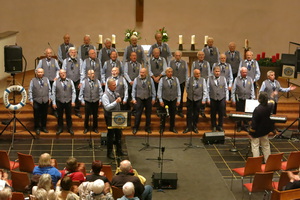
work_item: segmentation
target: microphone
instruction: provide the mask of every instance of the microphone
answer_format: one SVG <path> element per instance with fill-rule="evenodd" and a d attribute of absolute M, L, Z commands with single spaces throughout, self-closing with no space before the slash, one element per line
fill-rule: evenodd
<path fill-rule="evenodd" d="M 168 105 L 165 106 L 166 112 L 166 116 L 169 117 L 169 109 Z"/>
<path fill-rule="evenodd" d="M 52 50 L 54 54 L 55 57 L 56 55 L 56 54 L 54 50 L 50 44 L 50 42 L 48 42 L 48 45 Z"/>

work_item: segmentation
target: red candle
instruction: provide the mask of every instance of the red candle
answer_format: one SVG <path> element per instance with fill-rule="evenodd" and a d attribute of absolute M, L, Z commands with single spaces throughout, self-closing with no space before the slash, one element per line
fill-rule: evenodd
<path fill-rule="evenodd" d="M 272 62 L 275 63 L 276 61 L 276 56 L 272 56 Z"/>
<path fill-rule="evenodd" d="M 261 58 L 260 54 L 257 54 L 256 60 L 259 61 Z"/>
<path fill-rule="evenodd" d="M 280 54 L 278 53 L 276 53 L 276 59 L 279 60 L 280 58 Z"/>
<path fill-rule="evenodd" d="M 262 59 L 265 59 L 265 52 L 262 52 Z"/>

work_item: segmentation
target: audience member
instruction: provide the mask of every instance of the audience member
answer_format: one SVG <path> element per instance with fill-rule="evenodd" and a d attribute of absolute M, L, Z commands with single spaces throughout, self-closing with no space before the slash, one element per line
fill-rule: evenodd
<path fill-rule="evenodd" d="M 132 173 L 132 166 L 130 161 L 128 160 L 123 160 L 120 164 L 120 168 L 121 172 L 119 172 L 113 177 L 112 181 L 112 185 L 117 187 L 122 188 L 125 183 L 128 182 L 132 182 L 134 185 L 135 190 L 135 194 L 134 196 L 138 197 L 142 200 L 151 200 L 152 198 L 152 187 L 149 185 L 143 185 L 138 177 L 134 176 L 134 173 Z"/>
<path fill-rule="evenodd" d="M 61 177 L 61 173 L 55 167 L 51 166 L 51 158 L 50 154 L 46 153 L 42 153 L 39 159 L 38 166 L 35 166 L 32 173 L 34 175 L 50 174 L 52 180 L 53 186 L 57 186 L 56 185 L 58 181 Z"/>
<path fill-rule="evenodd" d="M 11 200 L 12 196 L 12 193 L 11 188 L 7 187 L 4 188 L 4 189 L 0 191 L 0 200 Z"/>
<path fill-rule="evenodd" d="M 105 176 L 101 175 L 102 163 L 101 161 L 97 160 L 96 160 L 92 162 L 92 174 L 86 176 L 86 181 L 93 182 L 96 180 L 100 179 L 104 181 L 105 186 L 103 191 L 105 194 L 109 192 L 110 192 L 111 187 L 110 184 L 109 180 Z"/>
<path fill-rule="evenodd" d="M 66 166 L 64 170 L 61 171 L 61 177 L 69 176 L 72 180 L 73 181 L 77 181 L 81 182 L 85 181 L 85 177 L 83 173 L 80 171 L 78 171 L 78 163 L 76 158 L 72 157 L 70 157 L 66 162 Z"/>
<path fill-rule="evenodd" d="M 72 179 L 68 176 L 64 176 L 58 184 L 56 188 L 57 198 L 57 200 L 78 200 L 80 199 L 78 195 L 71 191 L 72 185 Z"/>
<path fill-rule="evenodd" d="M 124 195 L 123 197 L 116 199 L 119 200 L 139 200 L 139 198 L 134 196 L 135 192 L 135 190 L 134 186 L 132 182 L 128 182 L 124 184 L 122 188 Z"/>
<path fill-rule="evenodd" d="M 289 190 L 296 189 L 300 188 L 300 179 L 299 174 L 295 175 L 292 171 L 287 171 L 288 177 L 289 177 L 289 181 L 287 185 L 285 186 L 285 190 Z"/>
<path fill-rule="evenodd" d="M 72 125 L 71 108 L 75 106 L 76 93 L 73 81 L 68 78 L 66 78 L 66 70 L 62 69 L 59 71 L 60 78 L 54 82 L 52 90 L 52 96 L 53 108 L 58 111 L 58 116 L 57 121 L 58 125 L 56 135 L 61 135 L 59 134 L 63 132 L 63 114 L 65 110 L 68 132 L 72 135 L 75 135 L 72 129 Z"/>
<path fill-rule="evenodd" d="M 50 174 L 42 174 L 39 179 L 37 186 L 34 186 L 32 189 L 32 195 L 35 196 L 36 199 L 43 199 L 45 198 L 46 200 L 49 199 L 56 199 L 56 194 L 52 188 L 56 187 L 54 186 L 57 186 L 52 184 L 52 180 Z M 45 194 L 44 192 L 45 190 Z"/>
<path fill-rule="evenodd" d="M 0 191 L 4 189 L 6 187 L 11 187 L 10 183 L 8 181 L 8 173 L 3 171 L 4 170 L 0 169 Z"/>

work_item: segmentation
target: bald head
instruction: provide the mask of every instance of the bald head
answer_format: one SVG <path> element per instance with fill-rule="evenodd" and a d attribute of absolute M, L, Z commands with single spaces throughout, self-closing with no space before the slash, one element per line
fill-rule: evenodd
<path fill-rule="evenodd" d="M 128 160 L 124 160 L 120 163 L 120 167 L 119 167 L 121 171 L 126 173 L 130 172 L 130 171 L 132 168 L 131 162 Z"/>

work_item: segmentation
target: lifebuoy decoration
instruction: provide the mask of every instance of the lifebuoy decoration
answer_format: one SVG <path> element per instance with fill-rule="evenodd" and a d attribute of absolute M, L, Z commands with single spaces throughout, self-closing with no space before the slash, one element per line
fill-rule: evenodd
<path fill-rule="evenodd" d="M 27 95 L 26 91 L 23 86 L 17 85 L 13 85 L 4 90 L 4 95 L 3 99 L 5 107 L 10 110 L 14 111 L 19 109 L 26 105 Z M 17 91 L 21 93 L 22 98 L 20 103 L 16 104 L 10 104 L 9 99 L 9 93 L 16 91 Z"/>

